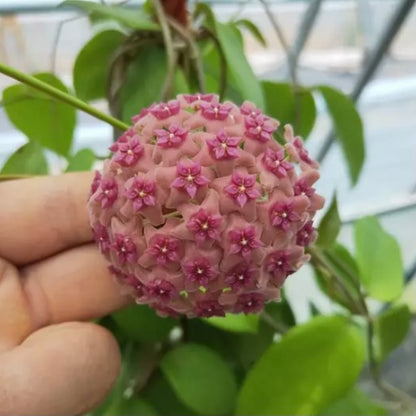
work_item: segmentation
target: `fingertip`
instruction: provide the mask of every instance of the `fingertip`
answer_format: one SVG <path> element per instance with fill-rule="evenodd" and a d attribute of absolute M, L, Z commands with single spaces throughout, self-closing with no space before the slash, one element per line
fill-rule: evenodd
<path fill-rule="evenodd" d="M 2 371 L 0 375 L 0 415 L 15 414 L 24 415 L 43 414 L 41 415 L 82 414 L 94 408 L 103 400 L 110 390 L 118 376 L 121 362 L 120 352 L 116 341 L 109 331 L 95 324 L 89 323 L 70 322 L 43 328 L 33 333 L 18 347 L 3 356 L 0 360 Z"/>

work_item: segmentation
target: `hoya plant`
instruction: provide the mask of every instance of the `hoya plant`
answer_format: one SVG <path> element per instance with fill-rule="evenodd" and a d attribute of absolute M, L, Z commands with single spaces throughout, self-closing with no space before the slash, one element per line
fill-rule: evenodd
<path fill-rule="evenodd" d="M 2 107 L 13 125 L 27 137 L 27 143 L 8 158 L 1 169 L 1 181 L 49 173 L 48 155 L 55 154 L 66 172 L 95 169 L 86 206 L 97 246 L 106 258 L 119 290 L 132 297 L 132 305 L 98 320 L 116 336 L 123 356 L 122 371 L 110 395 L 92 415 L 351 415 L 401 414 L 414 412 L 416 400 L 383 380 L 383 363 L 406 336 L 412 315 L 407 305 L 400 300 L 404 288 L 403 269 L 399 245 L 375 217 L 360 218 L 354 225 L 354 252 L 336 241 L 341 226 L 336 197 L 325 204 L 326 213 L 318 225 L 314 214 L 324 207 L 324 200 L 313 187 L 319 177 L 319 164 L 307 153 L 307 141 L 316 121 L 315 99 L 321 96 L 331 117 L 353 186 L 358 182 L 365 157 L 362 121 L 349 97 L 326 85 L 305 86 L 256 78 L 243 50 L 246 31 L 263 46 L 267 40 L 250 20 L 219 21 L 206 2 L 149 0 L 139 7 L 70 0 L 61 5 L 88 14 L 94 35 L 80 50 L 73 66 L 73 83 L 68 86 L 53 73 L 25 74 L 0 62 L 0 72 L 19 81 L 3 90 Z M 333 303 L 332 313 L 323 314 L 313 306 L 310 321 L 298 325 L 284 290 L 286 279 L 302 279 L 295 272 L 303 266 L 312 270 L 323 295 Z M 79 110 L 113 126 L 113 143 L 103 159 L 88 148 L 73 152 L 73 140 Z M 375 400 L 359 388 L 360 375 L 368 370 L 383 400 Z M 96 100 L 106 101 L 108 112 L 100 112 L 94 104 Z M 384 307 L 369 308 L 376 301 Z"/>

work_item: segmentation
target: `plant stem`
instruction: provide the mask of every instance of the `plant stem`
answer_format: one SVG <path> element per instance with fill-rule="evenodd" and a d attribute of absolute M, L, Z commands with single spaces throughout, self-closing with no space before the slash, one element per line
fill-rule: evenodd
<path fill-rule="evenodd" d="M 280 334 L 283 334 L 287 332 L 289 328 L 284 324 L 280 322 L 275 320 L 269 313 L 264 310 L 260 313 L 260 318 L 264 320 L 270 327 Z"/>
<path fill-rule="evenodd" d="M 220 59 L 220 68 L 219 91 L 218 93 L 221 101 L 224 97 L 227 86 L 227 64 L 224 52 L 220 43 L 218 39 L 214 33 L 205 26 L 200 34 L 201 38 L 203 38 L 206 36 L 212 40 L 218 52 Z"/>
<path fill-rule="evenodd" d="M 168 17 L 167 19 L 172 28 L 179 34 L 188 45 L 191 53 L 191 58 L 196 74 L 200 93 L 205 93 L 205 84 L 204 73 L 201 59 L 198 47 L 195 42 L 192 36 L 189 32 L 173 19 Z"/>
<path fill-rule="evenodd" d="M 358 311 L 364 315 L 366 314 L 366 307 L 361 304 L 361 302 L 357 305 L 357 299 L 354 298 L 350 291 L 345 285 L 342 278 L 338 273 L 327 260 L 324 255 L 319 248 L 315 246 L 313 248 L 312 246 L 308 248 L 309 252 L 316 261 L 327 270 L 334 279 L 343 293 L 352 305 L 358 306 Z"/>
<path fill-rule="evenodd" d="M 289 69 L 289 74 L 293 85 L 297 84 L 296 66 L 292 64 L 291 53 L 287 41 L 269 5 L 268 1 L 264 0 L 259 0 L 262 5 L 269 20 L 272 25 L 275 32 L 280 42 L 285 53 Z"/>
<path fill-rule="evenodd" d="M 165 12 L 161 3 L 160 0 L 152 0 L 156 13 L 157 18 L 159 23 L 161 27 L 166 53 L 167 59 L 167 75 L 162 95 L 162 99 L 165 100 L 172 98 L 173 92 L 174 77 L 175 73 L 176 59 L 175 52 L 173 44 L 172 36 Z"/>
<path fill-rule="evenodd" d="M 79 99 L 44 82 L 34 77 L 21 72 L 16 69 L 0 63 L 0 72 L 10 77 L 42 92 L 57 100 L 83 111 L 113 126 L 122 130 L 126 130 L 130 127 L 123 122 L 98 110 Z"/>

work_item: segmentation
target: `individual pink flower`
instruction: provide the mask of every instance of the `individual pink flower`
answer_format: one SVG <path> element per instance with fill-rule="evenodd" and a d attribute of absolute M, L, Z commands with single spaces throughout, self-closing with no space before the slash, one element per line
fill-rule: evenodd
<path fill-rule="evenodd" d="M 195 282 L 202 286 L 207 286 L 209 282 L 216 278 L 218 275 L 218 269 L 217 265 L 212 265 L 208 258 L 202 257 L 197 257 L 190 260 L 183 265 L 184 270 L 186 278 L 193 282 Z"/>
<path fill-rule="evenodd" d="M 237 158 L 239 155 L 238 145 L 242 142 L 240 137 L 229 137 L 223 128 L 219 132 L 215 138 L 207 140 L 211 155 L 217 160 L 228 160 Z"/>
<path fill-rule="evenodd" d="M 276 124 L 269 118 L 260 114 L 253 117 L 249 116 L 245 118 L 245 125 L 246 129 L 245 134 L 249 138 L 257 140 L 263 143 L 273 139 L 273 135 L 272 137 L 273 132 L 277 130 Z"/>
<path fill-rule="evenodd" d="M 268 170 L 280 178 L 283 178 L 287 176 L 289 171 L 293 169 L 293 165 L 285 160 L 285 154 L 283 149 L 281 150 L 275 151 L 269 148 L 267 148 L 264 153 L 262 161 L 267 170 Z"/>
<path fill-rule="evenodd" d="M 114 237 L 114 240 L 110 247 L 115 251 L 119 262 L 123 265 L 128 262 L 131 263 L 135 263 L 137 260 L 137 249 L 135 243 L 131 237 L 122 234 L 116 233 Z"/>
<path fill-rule="evenodd" d="M 197 302 L 195 309 L 195 312 L 197 316 L 204 317 L 209 317 L 218 316 L 223 317 L 225 316 L 225 312 L 223 307 L 217 302 L 219 301 L 211 300 L 204 300 L 206 301 L 201 301 Z"/>
<path fill-rule="evenodd" d="M 130 139 L 125 136 L 123 136 L 109 148 L 114 153 L 113 160 L 119 164 L 127 167 L 135 165 L 138 160 L 144 153 L 144 148 L 140 141 L 138 136 L 134 134 Z"/>
<path fill-rule="evenodd" d="M 210 102 L 214 99 L 215 95 L 213 94 L 194 94 L 192 95 L 188 94 L 184 94 L 183 96 L 187 103 L 191 104 L 192 103 L 199 100 L 203 101 Z"/>
<path fill-rule="evenodd" d="M 219 240 L 220 236 L 220 232 L 219 230 L 222 220 L 221 215 L 209 214 L 205 209 L 201 208 L 198 212 L 191 216 L 187 224 L 188 229 L 195 234 L 195 240 L 198 242 L 203 242 L 209 240 Z"/>
<path fill-rule="evenodd" d="M 100 202 L 101 208 L 108 208 L 112 206 L 117 199 L 118 195 L 118 186 L 114 178 L 103 178 L 101 181 L 99 190 L 95 197 L 95 201 Z"/>
<path fill-rule="evenodd" d="M 278 201 L 271 207 L 270 212 L 270 217 L 272 225 L 280 228 L 284 231 L 288 230 L 292 222 L 296 222 L 300 221 L 300 217 L 298 213 L 294 209 L 294 201 L 287 202 L 283 201 Z"/>
<path fill-rule="evenodd" d="M 310 197 L 314 195 L 315 191 L 315 189 L 310 186 L 309 185 L 305 179 L 300 179 L 295 183 L 294 188 L 294 193 L 296 196 L 299 195 L 304 195 L 308 197 Z"/>
<path fill-rule="evenodd" d="M 150 109 L 150 113 L 160 120 L 163 120 L 170 117 L 178 114 L 180 110 L 180 104 L 178 100 L 172 100 L 164 104 L 163 102 L 158 104 L 153 105 Z"/>
<path fill-rule="evenodd" d="M 157 234 L 153 238 L 148 249 L 145 252 L 149 254 L 155 258 L 157 264 L 163 266 L 170 262 L 177 262 L 180 260 L 179 253 L 180 242 L 178 239 L 168 236 Z"/>
<path fill-rule="evenodd" d="M 190 197 L 194 198 L 198 189 L 199 188 L 206 185 L 210 182 L 209 179 L 202 175 L 201 171 L 201 167 L 200 163 L 196 162 L 191 162 L 187 163 L 183 162 L 179 162 L 177 165 L 177 175 L 176 179 L 172 183 L 173 187 L 187 192 Z"/>
<path fill-rule="evenodd" d="M 240 172 L 234 171 L 232 175 L 231 182 L 229 185 L 224 188 L 224 190 L 240 207 L 244 207 L 244 206 L 248 201 L 258 199 L 261 195 L 260 191 L 256 187 L 256 175 L 249 175 L 243 176 Z"/>
<path fill-rule="evenodd" d="M 109 237 L 109 235 L 107 229 L 104 225 L 100 223 L 96 223 L 93 227 L 93 237 L 102 252 L 106 252 L 110 249 L 111 243 Z"/>
<path fill-rule="evenodd" d="M 155 194 L 156 190 L 156 183 L 153 181 L 147 180 L 141 177 L 137 176 L 133 180 L 125 191 L 124 196 L 128 199 L 132 201 L 134 211 L 136 212 L 140 211 L 144 207 L 155 206 L 156 202 Z"/>
<path fill-rule="evenodd" d="M 256 234 L 256 228 L 253 226 L 249 226 L 243 229 L 231 230 L 229 233 L 229 237 L 231 245 L 230 248 L 230 254 L 239 254 L 247 260 L 251 255 L 252 251 L 262 246 L 263 244 Z"/>
<path fill-rule="evenodd" d="M 281 285 L 289 274 L 291 274 L 295 271 L 291 264 L 289 252 L 286 250 L 277 250 L 269 255 L 266 259 L 265 263 L 265 267 L 266 271 L 270 274 L 275 282 Z"/>
<path fill-rule="evenodd" d="M 236 313 L 244 312 L 244 314 L 255 313 L 260 312 L 263 308 L 265 299 L 263 295 L 259 293 L 246 293 L 240 295 L 237 299 L 237 301 L 234 309 Z"/>
<path fill-rule="evenodd" d="M 300 245 L 305 247 L 314 242 L 317 236 L 317 234 L 316 230 L 313 226 L 313 222 L 312 221 L 308 221 L 303 227 L 303 228 L 298 231 L 296 237 L 296 244 Z"/>
<path fill-rule="evenodd" d="M 308 164 L 310 164 L 313 162 L 303 144 L 302 140 L 298 137 L 297 137 L 293 140 L 293 144 L 297 150 L 300 158 L 303 161 Z"/>
<path fill-rule="evenodd" d="M 173 123 L 166 129 L 160 129 L 154 130 L 157 138 L 157 145 L 163 148 L 179 147 L 186 139 L 188 134 L 188 130 L 179 126 L 178 124 Z"/>
<path fill-rule="evenodd" d="M 244 263 L 239 263 L 226 273 L 225 282 L 227 285 L 231 287 L 232 291 L 237 291 L 245 287 L 251 286 L 255 282 L 256 274 L 256 268 L 250 264 Z"/>
<path fill-rule="evenodd" d="M 248 116 L 255 117 L 262 114 L 262 111 L 253 104 L 249 102 L 245 101 L 240 108 L 241 115 L 242 114 Z"/>
<path fill-rule="evenodd" d="M 222 121 L 226 120 L 230 113 L 232 109 L 232 104 L 223 104 L 217 103 L 207 102 L 201 101 L 200 106 L 202 116 L 208 120 L 218 120 Z"/>
<path fill-rule="evenodd" d="M 146 294 L 149 298 L 155 298 L 162 303 L 166 303 L 178 296 L 178 292 L 175 286 L 167 280 L 159 278 L 156 278 L 150 282 L 146 285 L 144 289 Z"/>

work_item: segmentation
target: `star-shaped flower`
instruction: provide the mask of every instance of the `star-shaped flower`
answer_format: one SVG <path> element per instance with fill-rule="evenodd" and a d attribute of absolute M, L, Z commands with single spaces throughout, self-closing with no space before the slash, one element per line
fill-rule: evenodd
<path fill-rule="evenodd" d="M 100 202 L 102 208 L 108 208 L 112 206 L 117 199 L 118 195 L 118 186 L 114 178 L 104 178 L 101 180 L 99 192 L 96 194 L 95 199 L 96 201 Z"/>
<path fill-rule="evenodd" d="M 211 281 L 217 277 L 218 273 L 218 266 L 212 265 L 208 259 L 204 257 L 197 257 L 185 263 L 183 266 L 186 278 L 193 282 L 195 282 L 202 286 L 206 286 Z"/>
<path fill-rule="evenodd" d="M 257 236 L 256 234 L 256 230 L 254 226 L 249 226 L 243 229 L 231 230 L 229 233 L 229 237 L 231 245 L 230 248 L 230 254 L 238 254 L 242 255 L 246 259 L 251 256 L 252 251 L 262 246 L 263 244 Z"/>
<path fill-rule="evenodd" d="M 170 148 L 174 147 L 176 148 L 180 146 L 186 139 L 188 134 L 188 130 L 179 126 L 177 123 L 173 123 L 166 129 L 160 129 L 154 130 L 157 138 L 157 145 L 163 148 Z"/>
<path fill-rule="evenodd" d="M 154 115 L 157 119 L 162 120 L 170 117 L 171 116 L 178 114 L 180 110 L 180 104 L 178 100 L 172 100 L 166 103 L 162 102 L 162 103 L 152 105 L 150 108 L 150 113 Z"/>
<path fill-rule="evenodd" d="M 200 163 L 196 162 L 191 162 L 187 163 L 183 162 L 179 162 L 177 165 L 177 175 L 176 179 L 172 183 L 173 187 L 187 192 L 190 197 L 194 198 L 198 189 L 203 186 L 208 184 L 210 180 L 201 174 L 201 167 Z"/>
<path fill-rule="evenodd" d="M 281 150 L 275 151 L 269 148 L 267 148 L 264 153 L 263 160 L 262 158 L 263 163 L 267 170 L 268 170 L 280 178 L 287 177 L 288 171 L 293 169 L 293 165 L 285 160 L 285 154 L 283 149 Z"/>
<path fill-rule="evenodd" d="M 255 187 L 256 183 L 256 175 L 249 175 L 243 176 L 240 172 L 234 171 L 232 175 L 231 183 L 223 189 L 240 207 L 243 207 L 248 201 L 258 199 L 261 195 L 260 191 Z"/>
<path fill-rule="evenodd" d="M 153 181 L 144 180 L 142 177 L 136 176 L 125 191 L 124 194 L 126 198 L 132 201 L 134 211 L 136 212 L 140 211 L 144 207 L 155 206 L 156 202 L 155 194 L 156 190 L 156 183 Z"/>
<path fill-rule="evenodd" d="M 208 102 L 200 102 L 200 107 L 202 116 L 208 120 L 218 120 L 222 121 L 226 120 L 230 113 L 232 109 L 232 105 L 228 104 L 224 104 Z"/>
<path fill-rule="evenodd" d="M 221 129 L 215 138 L 207 140 L 211 155 L 217 160 L 228 160 L 238 158 L 239 154 L 238 146 L 241 141 L 241 137 L 228 137 L 224 129 Z"/>

